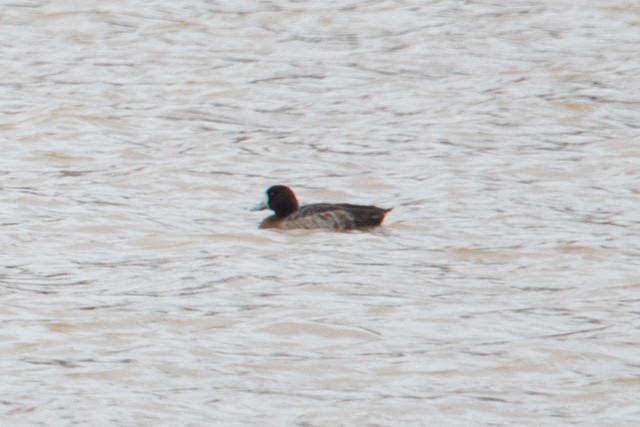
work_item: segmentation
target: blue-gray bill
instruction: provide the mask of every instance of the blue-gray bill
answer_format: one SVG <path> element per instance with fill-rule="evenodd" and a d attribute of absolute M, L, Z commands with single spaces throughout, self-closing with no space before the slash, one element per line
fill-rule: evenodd
<path fill-rule="evenodd" d="M 258 204 L 249 209 L 251 211 L 255 211 L 264 210 L 268 208 L 268 206 L 266 200 L 263 200 Z"/>

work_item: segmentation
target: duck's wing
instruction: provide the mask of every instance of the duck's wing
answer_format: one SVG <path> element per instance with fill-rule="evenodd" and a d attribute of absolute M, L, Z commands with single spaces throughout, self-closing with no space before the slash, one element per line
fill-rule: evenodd
<path fill-rule="evenodd" d="M 349 213 L 338 205 L 324 204 L 317 204 L 305 205 L 282 221 L 279 227 L 290 229 L 298 228 L 307 229 L 316 229 L 320 228 L 324 229 L 343 230 L 353 229 L 355 225 L 353 218 Z"/>
<path fill-rule="evenodd" d="M 354 228 L 362 228 L 373 227 L 381 225 L 387 213 L 393 209 L 385 209 L 370 205 L 339 204 L 337 206 L 347 212 L 352 219 Z"/>
<path fill-rule="evenodd" d="M 367 228 L 381 225 L 386 215 L 392 209 L 385 209 L 374 206 L 346 204 L 332 204 L 323 203 L 319 204 L 305 205 L 282 221 L 281 228 L 324 228 L 338 230 L 346 230 L 360 228 Z"/>

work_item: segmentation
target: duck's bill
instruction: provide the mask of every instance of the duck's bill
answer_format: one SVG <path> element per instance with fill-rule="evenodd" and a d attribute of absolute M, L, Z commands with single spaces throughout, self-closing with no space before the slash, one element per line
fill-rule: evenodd
<path fill-rule="evenodd" d="M 258 204 L 249 209 L 251 210 L 249 211 L 255 211 L 264 210 L 268 208 L 266 201 L 263 200 Z"/>

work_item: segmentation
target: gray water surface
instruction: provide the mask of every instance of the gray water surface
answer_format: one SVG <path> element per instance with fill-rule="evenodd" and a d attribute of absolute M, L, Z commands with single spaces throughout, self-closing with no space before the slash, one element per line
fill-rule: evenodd
<path fill-rule="evenodd" d="M 640 10 L 633 2 L 613 0 L 557 1 L 249 1 L 16 1 L 0 5 L 0 297 L 0 425 L 296 425 L 300 426 L 411 425 L 634 425 L 640 423 L 640 62 Z M 275 231 L 256 229 L 265 214 L 247 211 L 271 184 L 291 184 L 302 202 L 349 202 L 394 207 L 383 228 L 371 232 Z"/>

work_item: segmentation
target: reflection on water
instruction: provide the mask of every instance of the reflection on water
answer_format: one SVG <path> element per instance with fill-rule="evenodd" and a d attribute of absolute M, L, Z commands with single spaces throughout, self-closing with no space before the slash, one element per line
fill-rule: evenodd
<path fill-rule="evenodd" d="M 60 422 L 71 425 L 223 424 L 326 425 L 530 424 L 571 423 L 631 425 L 640 419 L 638 392 L 638 219 L 640 154 L 637 8 L 625 2 L 595 1 L 577 5 L 546 1 L 511 5 L 449 1 L 412 4 L 372 1 L 311 4 L 283 1 L 216 3 L 13 2 L 0 8 L 0 133 L 4 150 L 0 163 L 2 247 L 2 409 L 0 420 L 8 425 Z M 382 228 L 371 233 L 277 232 L 256 229 L 262 214 L 246 211 L 269 185 L 278 183 L 293 185 L 302 200 L 368 203 L 395 207 Z"/>

